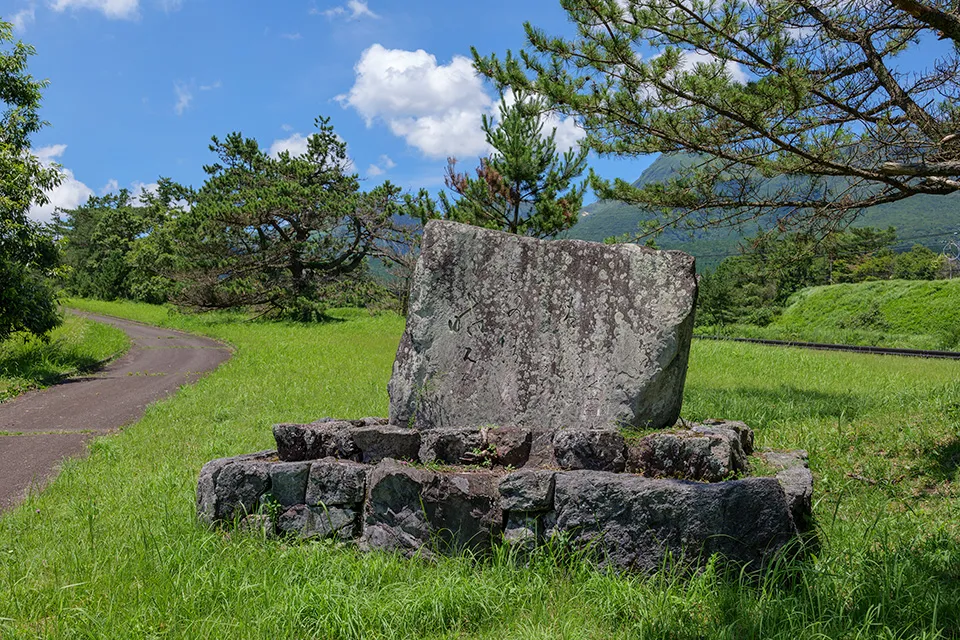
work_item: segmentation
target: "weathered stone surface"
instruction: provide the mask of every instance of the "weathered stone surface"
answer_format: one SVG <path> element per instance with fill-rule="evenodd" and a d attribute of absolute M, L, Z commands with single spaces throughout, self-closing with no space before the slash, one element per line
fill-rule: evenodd
<path fill-rule="evenodd" d="M 327 422 L 318 422 L 309 424 L 280 423 L 273 426 L 273 433 L 277 446 L 278 455 L 282 461 L 299 461 L 316 459 L 324 456 L 326 452 L 328 432 L 325 428 Z"/>
<path fill-rule="evenodd" d="M 369 467 L 357 463 L 330 458 L 311 463 L 305 494 L 305 503 L 309 506 L 318 506 L 322 505 L 331 506 L 358 505 L 363 502 L 366 488 L 366 477 Z"/>
<path fill-rule="evenodd" d="M 293 535 L 301 538 L 328 537 L 335 537 L 346 540 L 356 538 L 359 521 L 359 512 L 354 509 L 337 507 L 316 507 L 304 505 L 295 505 L 278 516 L 277 529 L 280 534 Z"/>
<path fill-rule="evenodd" d="M 565 532 L 573 543 L 579 545 L 593 544 L 605 562 L 620 568 L 653 571 L 660 567 L 668 552 L 693 564 L 702 564 L 712 553 L 719 552 L 729 559 L 757 569 L 798 533 L 782 489 L 774 478 L 754 478 L 710 484 L 650 479 L 634 475 L 587 471 L 557 472 L 555 482 L 556 530 Z"/>
<path fill-rule="evenodd" d="M 734 431 L 739 437 L 741 447 L 744 453 L 749 456 L 754 452 L 754 431 L 742 421 L 731 421 L 716 419 L 704 420 L 701 425 L 693 425 L 692 431 L 699 431 L 713 432 L 719 429 L 726 429 Z"/>
<path fill-rule="evenodd" d="M 274 450 L 219 459 L 206 463 L 201 470 L 198 482 L 197 497 L 197 513 L 200 520 L 212 525 L 215 521 L 232 519 L 237 511 L 253 512 L 259 498 L 269 487 L 269 479 L 266 462 L 277 454 Z"/>
<path fill-rule="evenodd" d="M 510 512 L 505 523 L 503 537 L 505 543 L 531 550 L 543 542 L 550 534 L 556 530 L 556 522 L 555 513 L 551 511 L 545 512 Z"/>
<path fill-rule="evenodd" d="M 393 460 L 385 460 L 372 471 L 369 477 L 361 547 L 399 550 L 408 553 L 458 550 L 465 548 L 479 549 L 488 548 L 502 529 L 502 513 L 499 509 L 496 476 L 488 472 L 456 473 L 439 473 L 400 464 Z"/>
<path fill-rule="evenodd" d="M 783 489 L 794 520 L 801 533 L 811 530 L 813 526 L 812 507 L 813 476 L 808 466 L 808 453 L 804 450 L 782 452 L 770 451 L 763 452 L 762 456 L 768 464 L 778 469 L 776 477 Z"/>
<path fill-rule="evenodd" d="M 421 255 L 414 273 L 408 317 L 389 386 L 391 423 L 423 428 L 462 427 L 503 424 L 550 428 L 573 427 L 592 428 L 615 424 L 657 428 L 673 424 L 679 414 L 691 336 L 696 290 L 694 259 L 680 252 L 661 252 L 631 244 L 609 245 L 572 240 L 543 241 L 445 221 L 430 221 L 424 232 Z"/>
<path fill-rule="evenodd" d="M 560 468 L 570 470 L 581 469 L 620 472 L 624 471 L 626 463 L 626 446 L 624 438 L 619 432 L 608 429 L 564 429 L 557 432 L 554 437 L 554 455 Z"/>
<path fill-rule="evenodd" d="M 290 506 L 304 503 L 307 481 L 311 466 L 311 462 L 283 462 L 268 466 L 268 470 L 270 477 L 270 497 L 282 506 Z"/>
<path fill-rule="evenodd" d="M 524 469 L 505 476 L 500 482 L 498 488 L 501 498 L 501 508 L 505 511 L 517 511 L 532 512 L 547 511 L 553 508 L 554 482 L 555 471 L 546 470 L 530 470 Z"/>
<path fill-rule="evenodd" d="M 419 453 L 420 462 L 429 463 L 460 464 L 473 461 L 472 457 L 468 458 L 467 454 L 477 452 L 475 457 L 480 458 L 486 445 L 483 432 L 477 428 L 440 428 L 422 432 Z"/>
<path fill-rule="evenodd" d="M 530 456 L 532 440 L 532 432 L 528 428 L 513 426 L 502 426 L 486 430 L 487 447 L 493 451 L 493 464 L 501 466 L 509 466 L 518 468 L 526 464 Z"/>
<path fill-rule="evenodd" d="M 746 471 L 748 466 L 747 458 L 741 446 L 741 434 L 735 430 L 717 427 L 697 427 L 684 431 L 653 433 L 629 445 L 627 471 L 651 477 L 666 477 L 713 482 L 731 478 L 735 474 Z"/>
<path fill-rule="evenodd" d="M 385 425 L 387 426 L 372 426 L 355 428 L 350 431 L 354 443 L 360 452 L 362 462 L 373 464 L 387 458 L 401 459 L 417 461 L 421 442 L 420 432 L 407 428 Z"/>

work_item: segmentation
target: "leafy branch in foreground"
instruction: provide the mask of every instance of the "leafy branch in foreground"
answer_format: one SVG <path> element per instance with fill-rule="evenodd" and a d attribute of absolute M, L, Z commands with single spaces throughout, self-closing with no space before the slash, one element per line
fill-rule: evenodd
<path fill-rule="evenodd" d="M 592 184 L 601 198 L 615 199 L 661 212 L 653 231 L 672 225 L 738 224 L 759 217 L 781 229 L 801 228 L 825 231 L 844 227 L 866 207 L 901 200 L 917 194 L 947 195 L 960 189 L 960 25 L 955 4 L 947 0 L 858 0 L 833 4 L 805 0 L 561 0 L 576 33 L 574 38 L 552 37 L 527 23 L 528 47 L 518 55 L 481 57 L 474 49 L 475 64 L 482 73 L 503 85 L 544 96 L 552 107 L 577 118 L 588 134 L 584 145 L 601 154 L 626 155 L 687 152 L 693 158 L 674 179 L 636 189 L 620 179 L 611 183 L 593 176 Z M 927 54 L 916 68 L 908 68 L 905 54 L 923 49 Z M 955 47 L 937 46 L 936 37 L 952 39 Z"/>

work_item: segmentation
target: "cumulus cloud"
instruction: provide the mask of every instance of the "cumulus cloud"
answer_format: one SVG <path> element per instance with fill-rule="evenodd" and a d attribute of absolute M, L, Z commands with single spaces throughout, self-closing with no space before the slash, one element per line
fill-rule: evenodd
<path fill-rule="evenodd" d="M 94 193 L 87 185 L 76 179 L 71 170 L 60 167 L 61 181 L 59 185 L 45 192 L 50 202 L 41 206 L 33 205 L 28 212 L 29 217 L 37 222 L 51 222 L 54 213 L 58 208 L 67 209 L 73 209 L 85 203 Z M 36 148 L 32 153 L 46 166 L 50 166 L 66 152 L 67 145 L 62 144 Z"/>
<path fill-rule="evenodd" d="M 10 19 L 11 22 L 15 31 L 20 32 L 25 31 L 28 25 L 34 22 L 35 18 L 35 6 L 32 4 L 14 14 Z"/>
<path fill-rule="evenodd" d="M 274 140 L 270 147 L 268 152 L 270 156 L 277 157 L 284 151 L 288 151 L 293 156 L 297 156 L 305 154 L 308 149 L 307 137 L 297 131 L 287 138 Z"/>
<path fill-rule="evenodd" d="M 365 120 L 368 127 L 381 120 L 393 132 L 430 157 L 439 157 L 482 154 L 488 150 L 480 124 L 482 114 L 490 112 L 493 102 L 484 89 L 482 81 L 473 68 L 471 60 L 457 55 L 448 64 L 440 65 L 435 57 L 423 50 L 412 51 L 389 49 L 376 43 L 363 52 L 355 68 L 356 81 L 348 93 L 337 97 L 342 105 L 353 107 Z"/>
<path fill-rule="evenodd" d="M 368 177 L 377 177 L 385 173 L 394 168 L 397 164 L 386 154 L 380 156 L 377 164 L 371 164 L 367 170 Z"/>
<path fill-rule="evenodd" d="M 52 9 L 59 12 L 69 9 L 73 10 L 84 9 L 96 10 L 101 12 L 109 19 L 126 19 L 131 20 L 139 17 L 139 0 L 54 0 L 50 3 Z"/>
<path fill-rule="evenodd" d="M 321 11 L 317 9 L 311 9 L 311 14 L 321 14 L 329 18 L 340 17 L 345 17 L 349 20 L 354 20 L 362 17 L 379 18 L 379 15 L 370 10 L 367 0 L 348 0 L 347 4 L 334 7 L 330 9 Z"/>

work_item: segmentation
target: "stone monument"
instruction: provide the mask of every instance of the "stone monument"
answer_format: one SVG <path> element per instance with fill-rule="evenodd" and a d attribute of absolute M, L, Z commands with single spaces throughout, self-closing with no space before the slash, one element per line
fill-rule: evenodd
<path fill-rule="evenodd" d="M 561 534 L 569 544 L 590 548 L 601 561 L 623 569 L 656 570 L 670 553 L 697 566 L 717 552 L 729 560 L 759 568 L 811 529 L 812 478 L 803 452 L 753 452 L 753 433 L 743 422 L 678 423 L 692 331 L 696 284 L 693 258 L 679 252 L 572 240 L 544 241 L 443 221 L 428 223 L 412 285 L 410 309 L 389 385 L 390 417 L 274 425 L 277 450 L 212 461 L 201 470 L 197 498 L 198 515 L 207 524 L 238 525 L 274 535 L 340 538 L 367 548 L 426 555 L 466 548 L 481 550 L 503 543 L 533 548 Z M 768 478 L 749 476 L 757 461 L 769 470 Z"/>

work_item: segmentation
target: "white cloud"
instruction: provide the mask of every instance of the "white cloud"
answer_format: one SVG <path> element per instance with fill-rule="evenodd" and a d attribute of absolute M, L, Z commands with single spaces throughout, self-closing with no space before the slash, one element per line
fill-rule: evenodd
<path fill-rule="evenodd" d="M 280 36 L 281 38 L 293 41 L 300 40 L 302 37 L 298 31 L 294 33 L 282 33 Z"/>
<path fill-rule="evenodd" d="M 28 213 L 31 219 L 41 222 L 48 222 L 52 220 L 55 210 L 59 208 L 66 209 L 73 209 L 85 203 L 90 196 L 94 195 L 93 190 L 76 178 L 71 170 L 60 167 L 61 181 L 59 185 L 45 192 L 50 202 L 42 206 L 32 205 Z M 67 145 L 59 144 L 36 149 L 32 152 L 44 165 L 49 166 L 66 151 Z"/>
<path fill-rule="evenodd" d="M 292 126 L 288 124 L 282 124 L 280 128 L 285 132 L 289 132 L 293 130 Z"/>
<path fill-rule="evenodd" d="M 157 194 L 159 186 L 157 182 L 151 183 L 144 183 L 140 181 L 133 181 L 129 190 L 133 199 L 136 200 L 140 200 L 143 195 L 148 193 L 153 195 Z"/>
<path fill-rule="evenodd" d="M 189 107 L 193 99 L 193 94 L 190 88 L 177 82 L 174 86 L 174 91 L 177 97 L 177 101 L 174 107 L 175 113 L 179 116 L 183 114 L 185 110 Z"/>
<path fill-rule="evenodd" d="M 202 85 L 198 88 L 202 91 L 208 91 L 215 90 L 221 88 L 222 84 L 220 80 L 217 80 L 211 84 L 206 85 Z"/>
<path fill-rule="evenodd" d="M 32 4 L 26 8 L 21 10 L 13 15 L 10 19 L 11 22 L 15 31 L 20 32 L 25 31 L 28 25 L 34 22 L 35 18 L 35 6 Z"/>
<path fill-rule="evenodd" d="M 349 0 L 346 4 L 322 11 L 313 8 L 309 13 L 316 14 L 321 14 L 330 18 L 344 16 L 349 20 L 354 20 L 362 17 L 379 18 L 380 16 L 369 9 L 367 0 Z"/>
<path fill-rule="evenodd" d="M 61 12 L 67 9 L 75 10 L 82 9 L 88 9 L 100 11 L 109 19 L 137 19 L 139 15 L 139 0 L 52 0 L 50 5 L 53 10 Z"/>
<path fill-rule="evenodd" d="M 686 72 L 693 71 L 698 64 L 713 64 L 717 62 L 718 58 L 706 52 L 692 50 L 688 50 L 683 52 L 680 65 L 678 70 Z M 738 62 L 726 60 L 724 66 L 724 68 L 732 81 L 741 84 L 746 84 L 748 79 L 746 74 Z"/>
<path fill-rule="evenodd" d="M 384 154 L 379 157 L 378 164 L 371 164 L 367 170 L 368 177 L 377 177 L 385 173 L 394 168 L 396 164 L 389 156 Z"/>
<path fill-rule="evenodd" d="M 558 151 L 562 153 L 578 145 L 581 140 L 586 136 L 586 132 L 581 128 L 573 118 L 562 118 L 558 113 L 551 111 L 541 115 L 543 126 L 543 134 L 549 135 L 551 131 L 555 130 L 554 142 Z M 508 108 L 516 104 L 516 98 L 512 89 L 507 89 L 504 95 L 504 101 Z M 495 119 L 499 119 L 499 105 L 494 115 Z"/>
<path fill-rule="evenodd" d="M 457 55 L 447 65 L 439 65 L 435 56 L 423 51 L 389 50 L 376 43 L 363 52 L 355 68 L 356 81 L 348 93 L 337 97 L 342 105 L 354 107 L 364 118 L 368 127 L 379 121 L 385 122 L 394 134 L 405 138 L 408 143 L 432 157 L 482 154 L 489 150 L 480 126 L 482 114 L 490 112 L 493 102 L 484 89 L 483 82 L 473 68 L 471 60 Z"/>
<path fill-rule="evenodd" d="M 119 188 L 119 182 L 115 179 L 110 179 L 99 191 L 99 195 L 103 196 L 109 193 L 116 192 Z"/>
<path fill-rule="evenodd" d="M 270 156 L 277 157 L 284 151 L 288 151 L 293 156 L 297 156 L 305 154 L 308 149 L 308 143 L 307 138 L 300 133 L 296 132 L 287 138 L 274 140 L 270 147 L 268 152 Z"/>

